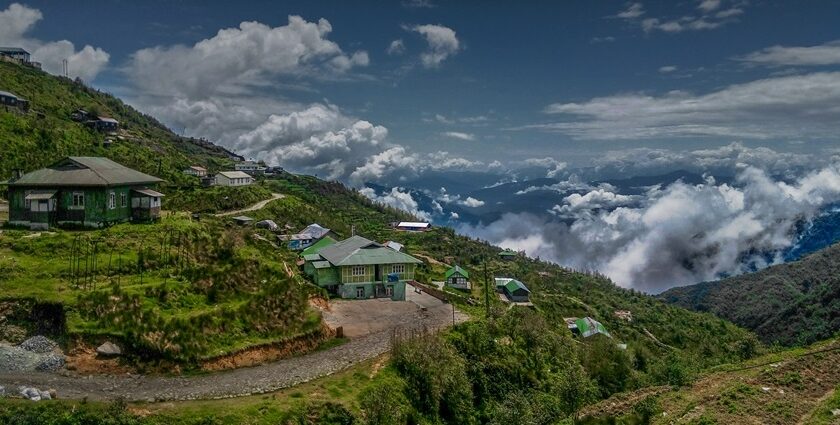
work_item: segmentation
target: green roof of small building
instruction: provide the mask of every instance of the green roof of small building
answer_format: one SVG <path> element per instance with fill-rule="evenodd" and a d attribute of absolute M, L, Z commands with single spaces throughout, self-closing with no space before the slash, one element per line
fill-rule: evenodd
<path fill-rule="evenodd" d="M 317 269 L 320 269 L 332 267 L 332 265 L 327 261 L 315 261 L 311 264 Z"/>
<path fill-rule="evenodd" d="M 411 256 L 384 246 L 359 236 L 354 236 L 319 250 L 318 254 L 335 266 L 367 265 L 380 264 L 421 264 L 421 261 Z"/>
<path fill-rule="evenodd" d="M 611 338 L 610 334 L 604 326 L 604 325 L 590 317 L 586 317 L 581 319 L 577 319 L 575 323 L 582 337 L 589 337 L 596 334 L 600 333 L 605 335 Z"/>
<path fill-rule="evenodd" d="M 521 282 L 515 279 L 512 279 L 509 281 L 504 285 L 508 292 L 512 293 L 518 289 L 522 289 L 529 293 L 530 293 L 530 290 Z"/>
<path fill-rule="evenodd" d="M 452 276 L 457 273 L 464 277 L 465 278 L 469 279 L 469 273 L 465 270 L 460 267 L 461 266 L 456 265 L 448 270 L 445 274 L 445 279 L 449 279 Z"/>
<path fill-rule="evenodd" d="M 330 236 L 325 236 L 318 241 L 314 244 L 308 247 L 301 252 L 301 255 L 305 257 L 306 256 L 312 254 L 316 254 L 322 249 L 338 242 Z"/>
<path fill-rule="evenodd" d="M 104 157 L 68 157 L 46 168 L 33 171 L 24 175 L 9 184 L 9 186 L 44 187 L 100 187 L 153 184 L 163 182 L 159 178 L 131 169 Z"/>
<path fill-rule="evenodd" d="M 509 250 L 505 250 L 503 251 L 502 251 L 497 255 L 502 256 L 514 256 L 518 255 L 515 251 Z"/>
<path fill-rule="evenodd" d="M 310 254 L 304 255 L 302 256 L 305 261 L 321 261 L 324 259 L 317 253 L 312 253 L 314 254 Z"/>

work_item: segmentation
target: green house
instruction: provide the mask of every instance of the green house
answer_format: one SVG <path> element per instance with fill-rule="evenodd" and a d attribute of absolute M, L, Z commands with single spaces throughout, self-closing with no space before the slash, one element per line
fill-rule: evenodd
<path fill-rule="evenodd" d="M 526 285 L 517 279 L 509 278 L 495 278 L 496 286 L 498 292 L 505 294 L 508 299 L 512 302 L 529 302 L 530 292 Z"/>
<path fill-rule="evenodd" d="M 89 227 L 100 227 L 127 221 L 147 221 L 159 219 L 162 194 L 149 188 L 163 180 L 123 166 L 107 158 L 95 157 L 69 157 L 46 168 L 30 172 L 7 182 L 9 201 L 9 224 L 28 227 L 32 229 L 45 229 L 58 225 Z"/>
<path fill-rule="evenodd" d="M 359 236 L 354 236 L 321 249 L 316 253 L 304 255 L 304 270 L 317 285 L 342 298 L 366 299 L 371 298 L 390 298 L 394 300 L 405 300 L 405 292 L 406 282 L 414 279 L 416 266 L 423 262 L 411 256 Z"/>
<path fill-rule="evenodd" d="M 456 265 L 448 270 L 445 274 L 445 284 L 454 288 L 469 290 L 471 287 L 469 279 L 469 273 L 458 265 Z"/>

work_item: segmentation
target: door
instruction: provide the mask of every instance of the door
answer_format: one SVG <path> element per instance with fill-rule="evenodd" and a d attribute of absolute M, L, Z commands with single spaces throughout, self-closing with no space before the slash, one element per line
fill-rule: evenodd
<path fill-rule="evenodd" d="M 381 266 L 379 265 L 375 265 L 375 276 L 374 280 L 375 282 L 379 282 L 382 281 L 381 270 Z"/>
<path fill-rule="evenodd" d="M 357 287 L 356 290 L 356 297 L 359 298 L 365 298 L 365 288 L 363 287 Z"/>

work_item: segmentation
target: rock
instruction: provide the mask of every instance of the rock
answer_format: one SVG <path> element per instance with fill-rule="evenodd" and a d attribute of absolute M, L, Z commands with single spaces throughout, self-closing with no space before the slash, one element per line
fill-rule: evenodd
<path fill-rule="evenodd" d="M 26 340 L 19 345 L 19 347 L 25 350 L 32 352 L 41 354 L 48 353 L 52 351 L 57 347 L 56 343 L 45 337 L 40 335 L 37 335 Z"/>
<path fill-rule="evenodd" d="M 41 395 L 40 391 L 35 388 L 27 387 L 20 387 L 19 392 L 21 396 L 32 401 L 41 401 Z"/>
<path fill-rule="evenodd" d="M 40 398 L 40 400 L 51 400 L 52 398 L 49 392 L 48 391 L 44 391 L 38 390 Z"/>
<path fill-rule="evenodd" d="M 840 416 L 840 409 L 835 409 L 831 411 L 832 415 L 835 416 Z"/>
<path fill-rule="evenodd" d="M 47 391 L 51 399 L 57 399 L 57 391 L 54 389 L 48 389 Z"/>
<path fill-rule="evenodd" d="M 120 347 L 108 341 L 100 345 L 96 350 L 97 354 L 104 357 L 111 357 L 118 356 L 122 354 Z"/>
<path fill-rule="evenodd" d="M 54 372 L 59 370 L 63 368 L 65 364 L 65 357 L 51 353 L 43 357 L 36 366 L 35 369 L 39 371 L 50 372 Z"/>
<path fill-rule="evenodd" d="M 1 384 L 0 386 L 0 398 L 6 397 L 5 396 L 5 389 Z"/>
<path fill-rule="evenodd" d="M 0 327 L 0 340 L 4 340 L 10 342 L 8 343 L 16 344 L 20 343 L 26 339 L 26 330 L 19 326 L 8 324 L 2 324 Z"/>

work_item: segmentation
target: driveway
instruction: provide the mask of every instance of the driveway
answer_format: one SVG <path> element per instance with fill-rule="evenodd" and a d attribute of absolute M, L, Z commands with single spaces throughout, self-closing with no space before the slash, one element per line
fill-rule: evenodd
<path fill-rule="evenodd" d="M 324 316 L 328 324 L 343 326 L 350 341 L 337 347 L 254 367 L 232 370 L 205 375 L 172 377 L 166 376 L 119 375 L 115 376 L 80 376 L 68 371 L 61 374 L 39 373 L 0 373 L 0 384 L 11 390 L 23 385 L 56 390 L 59 398 L 72 399 L 110 400 L 120 398 L 130 401 L 163 401 L 228 398 L 270 392 L 289 387 L 338 372 L 356 364 L 383 354 L 389 350 L 392 333 L 396 330 L 427 329 L 439 329 L 453 324 L 452 306 L 424 294 L 410 292 L 407 301 L 399 302 L 383 300 L 336 301 Z M 456 310 L 456 321 L 465 321 L 466 315 Z"/>

